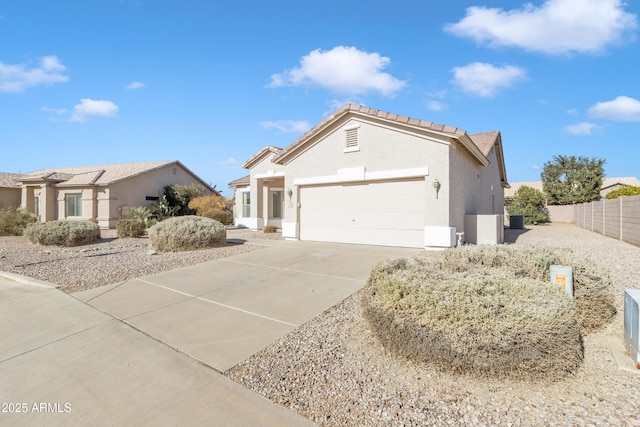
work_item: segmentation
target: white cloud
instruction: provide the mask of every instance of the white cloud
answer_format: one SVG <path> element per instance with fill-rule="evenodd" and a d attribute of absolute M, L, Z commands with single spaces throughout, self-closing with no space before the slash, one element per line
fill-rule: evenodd
<path fill-rule="evenodd" d="M 283 120 L 278 121 L 263 121 L 259 122 L 261 126 L 267 129 L 274 129 L 278 130 L 282 132 L 293 133 L 299 133 L 301 134 L 307 131 L 312 127 L 307 121 Z"/>
<path fill-rule="evenodd" d="M 62 115 L 67 113 L 69 111 L 66 109 L 58 109 L 46 107 L 40 107 L 40 110 L 43 111 L 50 113 L 52 113 L 58 115 Z"/>
<path fill-rule="evenodd" d="M 588 113 L 591 118 L 598 119 L 606 119 L 614 121 L 623 121 L 627 122 L 636 121 L 640 121 L 640 101 L 636 99 L 625 96 L 619 96 L 612 101 L 600 102 L 597 103 L 588 110 Z"/>
<path fill-rule="evenodd" d="M 519 67 L 511 66 L 497 67 L 490 64 L 476 62 L 460 67 L 454 67 L 453 71 L 454 75 L 453 83 L 465 91 L 475 94 L 482 97 L 493 97 L 499 89 L 510 87 L 516 82 L 525 78 L 527 73 Z"/>
<path fill-rule="evenodd" d="M 624 11 L 624 3 L 620 0 L 548 0 L 538 7 L 528 2 L 520 9 L 505 10 L 500 8 L 472 7 L 467 8 L 465 17 L 456 23 L 445 26 L 445 30 L 457 36 L 471 38 L 480 43 L 486 43 L 492 46 L 515 46 L 526 50 L 554 54 L 577 52 L 597 52 L 603 50 L 605 46 L 622 41 L 632 35 L 637 26 L 637 16 Z"/>
<path fill-rule="evenodd" d="M 39 66 L 30 68 L 23 64 L 17 65 L 8 65 L 0 62 L 0 92 L 13 92 L 17 93 L 24 92 L 27 88 L 42 85 L 50 85 L 56 83 L 69 81 L 69 77 L 64 74 L 66 67 L 62 65 L 55 54 L 41 59 Z"/>
<path fill-rule="evenodd" d="M 74 111 L 70 121 L 75 122 L 83 122 L 87 120 L 87 118 L 94 116 L 107 117 L 112 117 L 117 114 L 119 107 L 111 101 L 105 100 L 94 100 L 86 98 L 81 100 L 81 103 L 74 106 Z"/>
<path fill-rule="evenodd" d="M 126 85 L 126 89 L 130 89 L 129 90 L 142 88 L 146 86 L 144 83 L 137 81 L 135 81 L 133 82 L 127 86 Z"/>
<path fill-rule="evenodd" d="M 235 158 L 231 157 L 230 158 L 218 162 L 218 164 L 225 167 L 225 169 L 230 170 L 238 169 L 238 162 Z"/>
<path fill-rule="evenodd" d="M 431 111 L 443 111 L 447 109 L 448 107 L 447 105 L 441 102 L 433 100 L 432 100 L 427 103 L 427 108 Z"/>
<path fill-rule="evenodd" d="M 335 93 L 355 95 L 362 94 L 374 91 L 390 96 L 404 87 L 406 83 L 381 70 L 389 65 L 390 59 L 379 54 L 361 51 L 354 47 L 338 46 L 329 51 L 315 50 L 302 58 L 298 67 L 271 76 L 270 87 L 295 86 L 319 86 L 327 89 Z"/>
<path fill-rule="evenodd" d="M 594 123 L 585 122 L 581 122 L 581 123 L 570 125 L 565 128 L 565 132 L 570 134 L 577 135 L 591 135 L 592 133 L 597 127 Z"/>

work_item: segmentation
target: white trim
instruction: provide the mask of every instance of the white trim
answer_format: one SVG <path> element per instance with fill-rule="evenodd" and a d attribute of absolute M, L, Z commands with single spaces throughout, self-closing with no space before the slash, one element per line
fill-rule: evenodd
<path fill-rule="evenodd" d="M 298 230 L 298 225 L 300 225 L 296 222 L 284 222 L 283 220 L 282 225 L 282 237 L 288 240 L 297 240 L 299 239 Z"/>
<path fill-rule="evenodd" d="M 454 247 L 456 243 L 456 227 L 434 226 L 424 226 L 424 240 L 426 249 L 441 249 Z"/>
<path fill-rule="evenodd" d="M 393 179 L 412 178 L 425 177 L 429 175 L 428 167 L 413 168 L 370 172 L 366 172 L 365 166 L 356 168 L 338 169 L 336 175 L 322 176 L 299 178 L 293 180 L 293 185 L 304 185 L 325 184 L 362 181 L 373 181 Z"/>
<path fill-rule="evenodd" d="M 282 171 L 268 170 L 267 172 L 254 175 L 254 178 L 259 179 L 265 178 L 280 177 L 284 177 L 286 172 Z"/>
<path fill-rule="evenodd" d="M 343 127 L 342 129 L 345 131 L 353 130 L 356 129 L 360 128 L 360 123 L 355 123 Z"/>
<path fill-rule="evenodd" d="M 343 152 L 346 153 L 355 152 L 359 152 L 360 150 L 359 146 L 351 146 L 353 147 L 348 147 L 343 149 Z"/>

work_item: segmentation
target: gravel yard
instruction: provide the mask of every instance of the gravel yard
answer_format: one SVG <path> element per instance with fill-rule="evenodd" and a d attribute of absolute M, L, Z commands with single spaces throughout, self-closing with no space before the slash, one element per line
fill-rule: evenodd
<path fill-rule="evenodd" d="M 523 230 L 507 230 L 506 240 L 519 244 L 534 244 L 573 251 L 577 255 L 591 258 L 610 267 L 615 282 L 618 313 L 613 323 L 602 331 L 585 337 L 585 361 L 577 373 L 563 381 L 551 384 L 493 380 L 489 381 L 450 375 L 396 358 L 386 353 L 373 336 L 361 314 L 359 292 L 229 371 L 228 376 L 279 404 L 286 406 L 321 425 L 332 426 L 356 425 L 405 426 L 431 425 L 524 426 L 640 426 L 640 375 L 618 368 L 608 342 L 610 335 L 622 341 L 623 289 L 640 287 L 637 269 L 640 264 L 640 248 L 583 230 L 572 225 L 554 224 Z"/>
<path fill-rule="evenodd" d="M 0 237 L 0 270 L 42 280 L 59 285 L 60 290 L 71 293 L 147 275 L 196 264 L 259 249 L 259 245 L 246 243 L 246 239 L 256 238 L 281 239 L 280 233 L 268 234 L 238 229 L 230 229 L 227 234 L 228 244 L 223 247 L 188 252 L 149 254 L 150 246 L 148 237 L 117 239 L 115 230 L 102 230 L 100 240 L 95 243 L 73 247 L 43 246 L 31 243 L 24 237 Z"/>
<path fill-rule="evenodd" d="M 488 381 L 450 375 L 388 355 L 372 335 L 361 315 L 360 294 L 356 294 L 261 351 L 226 373 L 228 377 L 322 425 L 331 426 L 357 425 L 412 426 L 422 425 L 589 426 L 640 426 L 640 374 L 619 369 L 613 356 L 609 342 L 611 335 L 622 341 L 623 321 L 623 289 L 640 287 L 640 278 L 636 272 L 640 262 L 640 248 L 583 230 L 571 225 L 554 224 L 522 230 L 506 230 L 506 240 L 516 244 L 535 244 L 572 251 L 577 255 L 591 258 L 610 268 L 614 279 L 618 313 L 613 323 L 600 332 L 584 337 L 585 361 L 577 373 L 563 381 L 552 384 L 494 380 Z M 281 238 L 279 234 L 269 235 L 242 230 L 229 230 L 228 239 L 232 244 L 219 248 L 183 253 L 148 255 L 148 239 L 116 239 L 114 232 L 104 232 L 100 242 L 73 248 L 46 247 L 31 244 L 24 238 L 0 237 L 0 270 L 24 275 L 59 284 L 62 290 L 69 293 L 175 268 L 260 249 L 261 245 L 246 243 L 249 238 Z"/>

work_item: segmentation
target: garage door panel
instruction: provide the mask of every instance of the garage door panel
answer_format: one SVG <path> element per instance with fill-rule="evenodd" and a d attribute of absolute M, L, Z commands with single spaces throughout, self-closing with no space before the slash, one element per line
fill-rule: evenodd
<path fill-rule="evenodd" d="M 300 237 L 304 240 L 311 240 L 399 246 L 424 247 L 424 234 L 425 212 L 424 201 L 426 185 L 424 179 L 389 182 L 363 183 L 354 184 L 302 187 L 300 191 Z"/>

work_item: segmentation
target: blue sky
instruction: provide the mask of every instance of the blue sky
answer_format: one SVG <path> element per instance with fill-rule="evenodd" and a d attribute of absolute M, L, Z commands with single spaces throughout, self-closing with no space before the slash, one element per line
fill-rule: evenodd
<path fill-rule="evenodd" d="M 500 1 L 492 0 L 440 2 L 430 1 L 253 1 L 231 2 L 140 0 L 4 0 L 0 4 L 0 172 L 27 172 L 42 168 L 176 159 L 229 196 L 228 182 L 247 173 L 240 165 L 264 145 L 286 146 L 341 105 L 350 101 L 389 112 L 459 127 L 470 133 L 501 130 L 509 182 L 539 180 L 542 165 L 557 155 L 575 155 L 604 158 L 606 176 L 639 176 L 640 86 L 639 1 L 597 0 Z"/>

